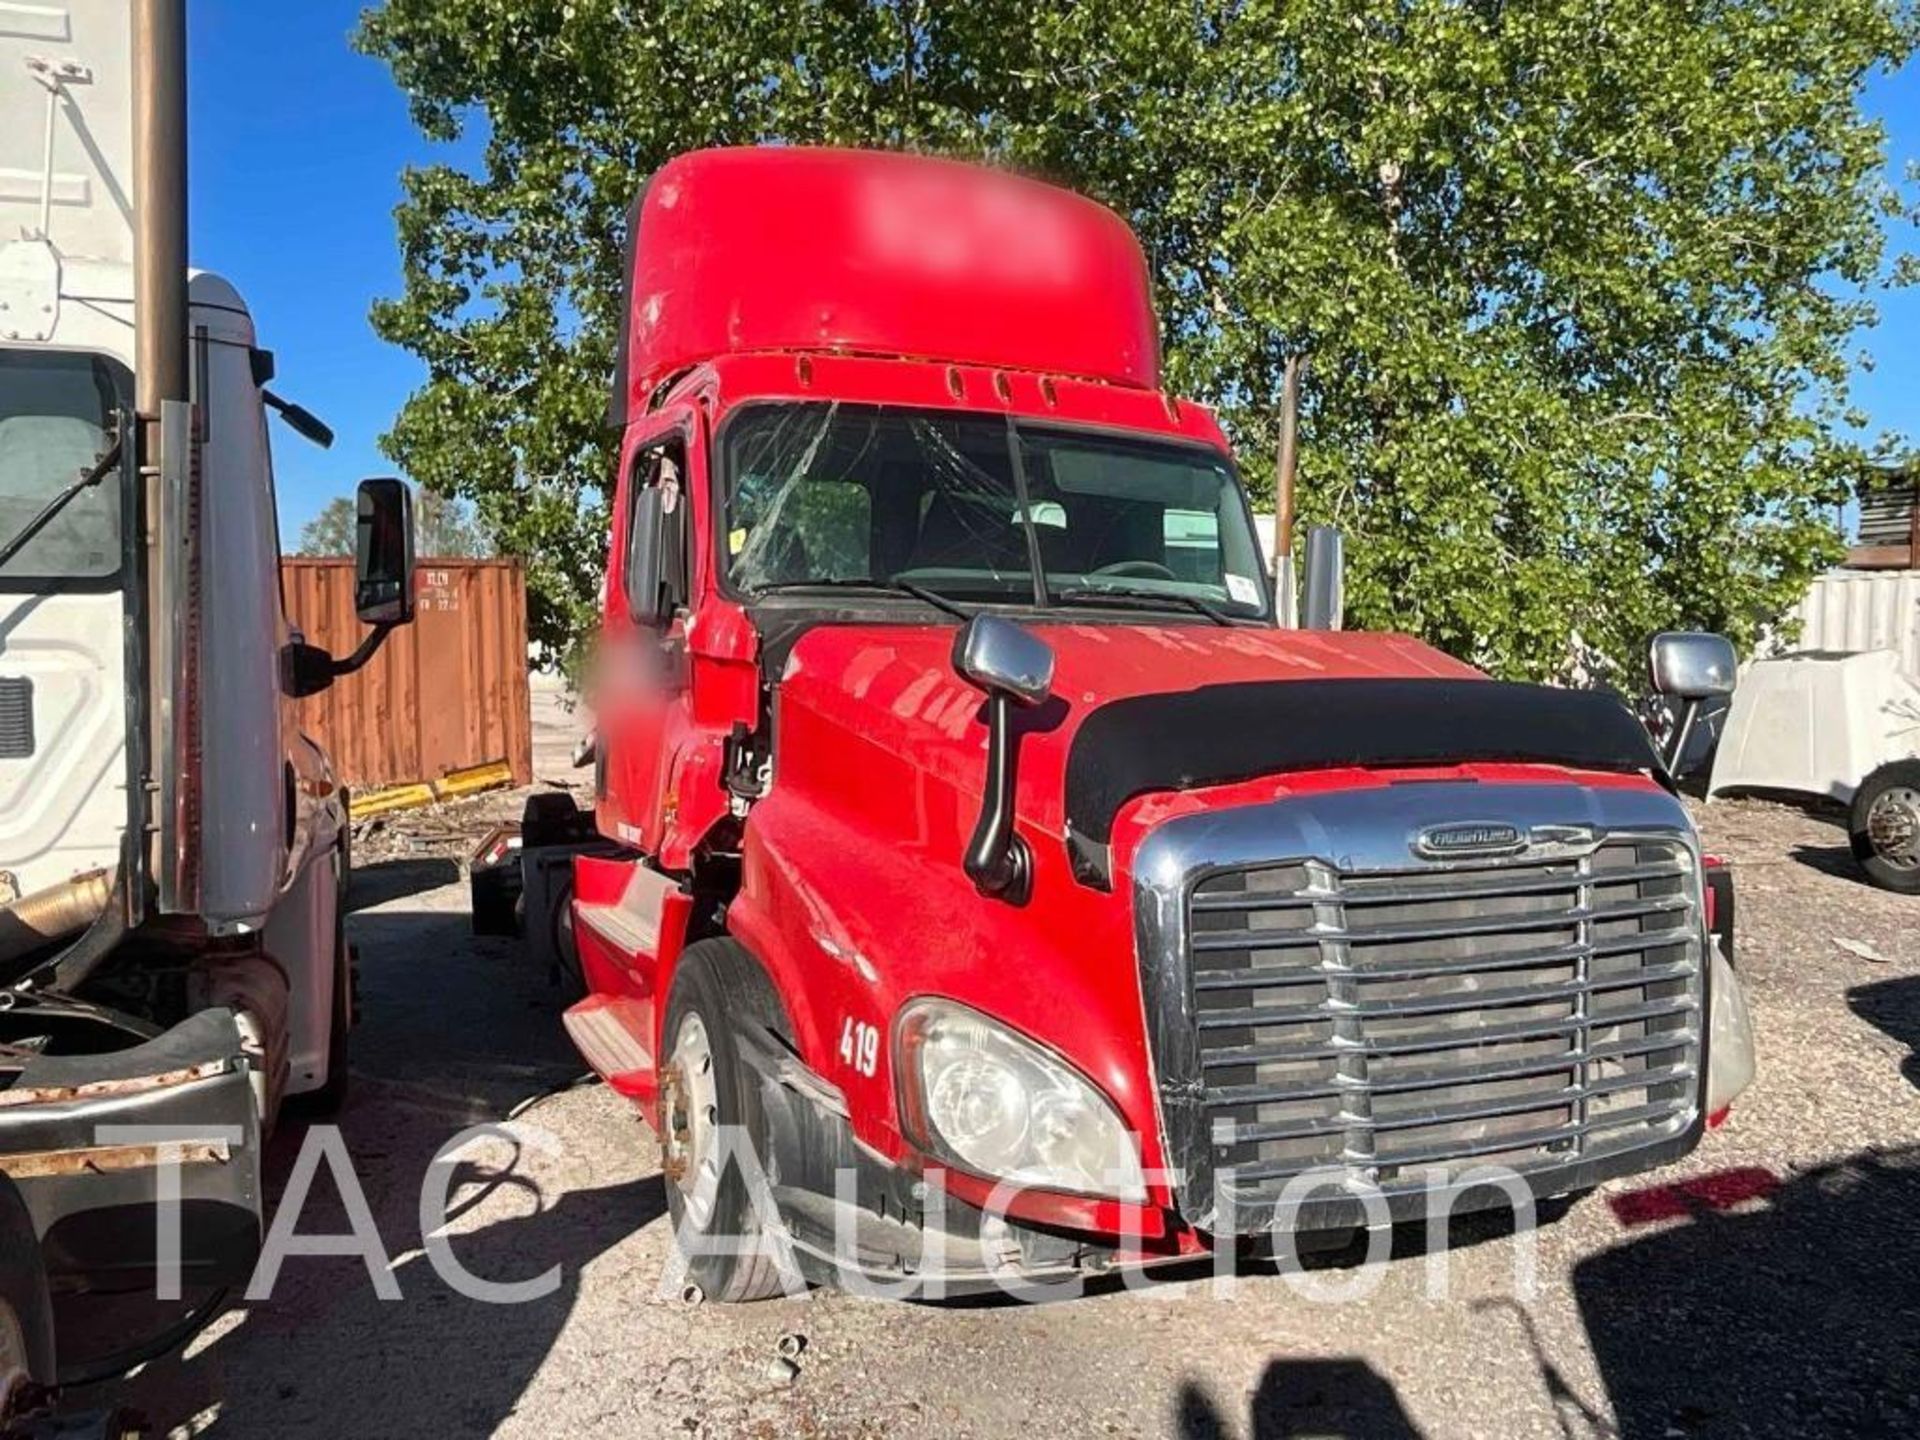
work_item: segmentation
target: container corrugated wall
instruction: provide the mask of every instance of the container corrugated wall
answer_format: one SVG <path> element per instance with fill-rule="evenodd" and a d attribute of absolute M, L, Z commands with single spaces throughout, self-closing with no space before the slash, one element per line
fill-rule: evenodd
<path fill-rule="evenodd" d="M 525 574 L 519 560 L 423 560 L 418 565 L 416 619 L 394 631 L 367 666 L 298 704 L 301 727 L 326 749 L 341 780 L 356 788 L 436 779 L 453 770 L 498 760 L 507 760 L 519 785 L 532 780 L 531 719 L 527 661 Z M 308 641 L 340 657 L 351 654 L 368 632 L 355 617 L 351 560 L 287 558 L 282 567 L 286 613 Z"/>
<path fill-rule="evenodd" d="M 1899 651 L 1906 673 L 1920 678 L 1920 571 L 1834 571 L 1816 579 L 1798 609 L 1802 628 L 1793 649 L 1847 654 L 1886 649 Z"/>

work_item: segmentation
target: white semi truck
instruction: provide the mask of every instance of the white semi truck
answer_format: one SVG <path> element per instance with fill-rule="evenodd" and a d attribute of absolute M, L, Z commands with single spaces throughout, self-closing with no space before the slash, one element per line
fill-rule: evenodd
<path fill-rule="evenodd" d="M 388 628 L 412 618 L 412 527 L 403 484 L 373 480 L 360 487 L 357 595 L 368 643 L 340 662 L 304 643 L 282 603 L 268 410 L 323 444 L 326 427 L 268 389 L 275 367 L 236 288 L 217 275 L 186 268 L 184 0 L 0 0 L 0 1431 L 45 1400 L 64 1369 L 101 1362 L 63 1347 L 49 1298 L 169 1287 L 157 1200 L 170 1165 L 179 1185 L 178 1290 L 190 1299 L 244 1278 L 260 1243 L 259 1145 L 288 1099 L 337 1106 L 345 1086 L 352 978 L 342 922 L 349 855 L 345 797 L 324 753 L 299 732 L 295 702 L 368 658 Z M 143 1337 L 119 1336 L 130 1359 Z"/>

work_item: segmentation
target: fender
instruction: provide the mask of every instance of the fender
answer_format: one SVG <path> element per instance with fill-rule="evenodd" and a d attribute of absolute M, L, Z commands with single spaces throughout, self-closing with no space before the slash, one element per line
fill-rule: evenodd
<path fill-rule="evenodd" d="M 891 1052 L 895 1014 L 905 1002 L 921 995 L 950 995 L 976 1006 L 1058 1053 L 1103 1091 L 1139 1138 L 1148 1169 L 1161 1164 L 1159 1127 L 1145 1043 L 1143 1009 L 1129 920 L 1123 908 L 1073 882 L 1060 841 L 1021 826 L 1040 861 L 1029 906 L 984 905 L 958 863 L 976 801 L 929 781 L 918 798 L 929 838 L 918 842 L 876 832 L 831 804 L 831 792 L 785 783 L 755 807 L 745 837 L 741 891 L 728 909 L 728 928 L 758 957 L 786 1005 L 800 1057 L 845 1096 L 854 1136 L 892 1160 L 906 1159 Z M 1089 972 L 1087 954 L 1113 956 L 1112 967 Z M 877 1046 L 863 1046 L 863 1026 L 878 1031 Z"/>

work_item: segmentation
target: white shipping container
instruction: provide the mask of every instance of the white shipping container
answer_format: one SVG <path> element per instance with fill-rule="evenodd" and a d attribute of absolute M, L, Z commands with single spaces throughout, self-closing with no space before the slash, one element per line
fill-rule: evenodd
<path fill-rule="evenodd" d="M 1792 648 L 1804 652 L 1854 654 L 1877 650 L 1896 650 L 1906 674 L 1920 679 L 1920 571 L 1834 571 L 1815 580 L 1798 609 L 1802 629 Z"/>

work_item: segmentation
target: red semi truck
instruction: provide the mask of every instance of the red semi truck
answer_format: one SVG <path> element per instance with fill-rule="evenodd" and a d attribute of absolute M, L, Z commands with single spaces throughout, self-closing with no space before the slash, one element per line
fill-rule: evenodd
<path fill-rule="evenodd" d="M 1331 1231 L 1448 1202 L 1489 1203 L 1467 1172 L 1497 1164 L 1540 1197 L 1565 1194 L 1687 1154 L 1751 1067 L 1733 973 L 1711 940 L 1700 844 L 1659 757 L 1627 708 L 1612 697 L 1500 683 L 1404 635 L 1282 629 L 1229 445 L 1209 411 L 1164 389 L 1147 269 L 1128 226 L 1096 204 L 1034 182 L 919 157 L 773 148 L 690 153 L 654 174 L 631 212 L 625 319 L 610 417 L 623 435 L 600 649 L 594 843 L 573 860 L 572 935 L 588 994 L 565 1018 L 581 1053 L 661 1134 L 672 1216 L 695 1283 L 716 1300 L 770 1294 L 785 1258 L 809 1279 L 918 1277 L 954 1286 L 1173 1258 L 1279 1231 Z M 1684 699 L 1715 691 L 1720 653 L 1703 637 L 1663 638 L 1655 668 Z"/>

